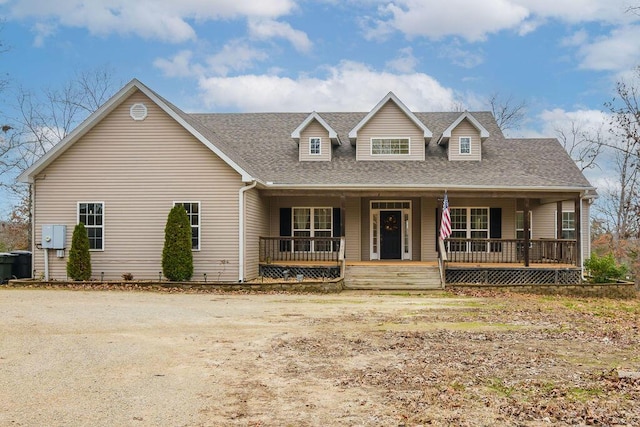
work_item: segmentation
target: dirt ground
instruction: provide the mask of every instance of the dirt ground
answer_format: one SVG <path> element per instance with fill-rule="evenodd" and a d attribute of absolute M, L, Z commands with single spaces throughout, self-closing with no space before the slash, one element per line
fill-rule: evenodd
<path fill-rule="evenodd" d="M 330 295 L 178 293 L 20 289 L 0 288 L 0 426 L 413 426 L 426 425 L 491 426 L 640 425 L 640 300 L 578 299 L 500 294 L 465 295 L 449 293 L 407 294 L 346 292 Z"/>

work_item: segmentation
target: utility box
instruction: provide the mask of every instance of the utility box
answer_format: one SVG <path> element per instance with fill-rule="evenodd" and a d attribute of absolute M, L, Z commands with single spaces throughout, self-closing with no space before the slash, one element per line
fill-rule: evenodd
<path fill-rule="evenodd" d="M 66 225 L 42 225 L 42 240 L 41 244 L 44 249 L 66 249 Z"/>

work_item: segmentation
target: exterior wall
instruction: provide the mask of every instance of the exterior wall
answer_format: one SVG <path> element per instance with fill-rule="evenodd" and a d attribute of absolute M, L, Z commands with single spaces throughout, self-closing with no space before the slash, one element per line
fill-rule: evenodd
<path fill-rule="evenodd" d="M 314 120 L 300 133 L 299 151 L 299 157 L 300 161 L 331 161 L 332 149 L 331 142 L 328 131 L 316 120 Z M 317 155 L 310 155 L 310 144 L 309 137 L 321 137 L 321 154 Z"/>
<path fill-rule="evenodd" d="M 340 207 L 340 197 L 307 197 L 287 196 L 288 197 L 279 196 L 275 197 L 270 197 L 269 210 L 270 214 L 269 231 L 269 236 L 279 236 L 280 232 L 280 208 L 301 207 Z"/>
<path fill-rule="evenodd" d="M 259 237 L 269 235 L 269 228 L 268 213 L 269 211 L 267 199 L 262 196 L 259 191 L 253 189 L 245 192 L 245 245 L 244 280 L 250 280 L 259 276 Z"/>
<path fill-rule="evenodd" d="M 204 273 L 212 280 L 238 281 L 238 189 L 243 185 L 237 173 L 142 94 L 138 92 L 126 100 L 36 177 L 35 227 L 34 242 L 40 243 L 42 224 L 67 224 L 67 252 L 64 258 L 57 258 L 54 252 L 49 254 L 50 279 L 66 279 L 66 265 L 73 229 L 77 221 L 77 202 L 104 202 L 104 251 L 91 251 L 93 278 L 98 279 L 103 271 L 105 279 L 118 280 L 123 273 L 132 273 L 135 279 L 157 279 L 160 270 L 166 220 L 174 201 L 200 201 L 201 217 L 200 251 L 194 251 L 194 280 L 202 280 Z M 129 108 L 135 102 L 142 102 L 148 107 L 148 117 L 142 121 L 133 121 L 129 115 Z M 44 250 L 36 249 L 34 253 L 36 277 L 44 271 Z"/>
<path fill-rule="evenodd" d="M 514 239 L 516 235 L 515 222 L 516 200 L 505 198 L 458 198 L 453 194 L 449 194 L 449 202 L 450 208 L 469 208 L 473 207 L 484 208 L 502 208 L 502 221 L 501 226 L 502 238 L 507 239 Z M 442 202 L 441 197 L 437 200 L 433 198 L 422 198 L 423 207 L 422 218 L 423 223 L 422 240 L 422 261 L 436 261 L 438 256 L 436 245 L 436 230 L 437 226 L 436 209 L 442 210 Z"/>
<path fill-rule="evenodd" d="M 393 102 L 387 102 L 358 132 L 358 136 L 356 144 L 356 160 L 372 160 L 376 161 L 385 160 L 424 160 L 425 156 L 425 141 L 423 131 Z M 371 155 L 371 138 L 378 138 L 385 137 L 410 138 L 410 155 Z"/>
<path fill-rule="evenodd" d="M 421 241 L 421 235 L 423 226 L 421 222 L 421 200 L 418 198 L 403 197 L 392 194 L 387 197 L 383 196 L 372 198 L 362 198 L 360 203 L 361 215 L 360 229 L 361 237 L 361 241 L 360 246 L 361 256 L 360 260 L 365 261 L 371 260 L 371 212 L 370 207 L 372 201 L 384 201 L 388 200 L 399 201 L 411 201 L 412 212 L 411 225 L 411 252 L 412 260 L 420 260 L 422 248 Z"/>
<path fill-rule="evenodd" d="M 351 261 L 357 261 L 361 260 L 361 244 L 362 238 L 360 225 L 362 220 L 360 201 L 360 198 L 347 198 L 345 201 L 345 216 L 344 220 L 345 228 L 345 259 Z"/>
<path fill-rule="evenodd" d="M 470 121 L 466 119 L 462 120 L 451 133 L 448 146 L 449 156 L 449 160 L 454 161 L 464 160 L 475 161 L 481 161 L 482 156 L 480 132 L 473 125 Z M 460 145 L 459 141 L 460 137 L 471 137 L 471 150 L 470 154 L 460 154 Z"/>

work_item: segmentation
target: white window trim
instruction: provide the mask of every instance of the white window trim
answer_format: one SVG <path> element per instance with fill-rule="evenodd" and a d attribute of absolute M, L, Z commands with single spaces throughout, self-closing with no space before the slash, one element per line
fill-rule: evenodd
<path fill-rule="evenodd" d="M 333 229 L 333 207 L 329 206 L 293 206 L 291 210 L 291 233 L 293 238 L 296 231 L 310 231 L 310 238 L 315 237 L 315 229 L 314 214 L 316 209 L 329 209 L 331 217 L 330 225 L 330 229 L 321 229 L 316 231 L 330 231 L 330 236 L 328 237 L 333 237 L 334 230 Z M 310 229 L 295 229 L 295 209 L 310 209 Z M 313 253 L 316 252 L 314 245 L 315 243 L 312 239 L 309 251 Z M 295 253 L 295 243 L 291 245 L 291 251 Z M 327 252 L 325 251 L 316 251 L 319 252 Z"/>
<path fill-rule="evenodd" d="M 402 249 L 402 260 L 412 260 L 412 215 L 412 210 L 413 206 L 411 200 L 370 200 L 369 206 L 370 226 L 370 241 L 369 239 L 370 257 L 371 260 L 380 260 L 380 233 L 377 229 L 377 250 L 374 252 L 374 215 L 377 215 L 378 219 L 378 227 L 379 225 L 380 211 L 401 211 L 402 213 L 401 245 Z M 399 208 L 397 209 L 390 208 L 376 209 L 373 208 L 373 203 L 406 203 L 410 204 L 408 209 Z M 405 214 L 409 214 L 409 230 L 406 230 L 406 227 L 404 219 Z M 409 238 L 407 243 L 405 238 Z"/>
<path fill-rule="evenodd" d="M 533 239 L 533 211 L 529 210 L 529 223 L 530 227 L 529 228 L 530 240 Z M 524 229 L 519 229 L 517 226 L 517 220 L 516 222 L 516 229 L 515 227 L 516 235 L 516 239 L 517 237 L 517 232 L 522 230 L 524 234 Z M 516 210 L 516 218 L 518 213 L 523 213 L 524 215 L 524 211 L 520 210 Z"/>
<path fill-rule="evenodd" d="M 309 155 L 312 156 L 317 156 L 322 155 L 322 138 L 320 137 L 309 137 Z M 318 150 L 318 152 L 317 153 L 313 153 L 312 150 L 312 140 L 313 140 L 316 139 L 319 141 Z"/>
<path fill-rule="evenodd" d="M 76 220 L 76 224 L 80 224 L 80 204 L 102 204 L 102 224 L 100 227 L 102 230 L 102 249 L 88 249 L 92 252 L 103 252 L 106 246 L 105 233 L 105 219 L 106 213 L 105 205 L 104 201 L 78 201 L 77 204 L 76 214 L 77 214 Z M 92 226 L 93 229 L 97 227 Z M 85 228 L 87 227 L 85 223 Z"/>
<path fill-rule="evenodd" d="M 198 224 L 197 228 L 198 234 L 198 248 L 192 248 L 192 252 L 199 252 L 201 249 L 201 233 L 202 217 L 201 202 L 199 201 L 181 200 L 177 200 L 172 202 L 172 207 L 175 207 L 177 203 L 184 204 L 184 203 L 197 204 L 198 206 Z M 193 228 L 191 224 L 189 225 Z"/>
<path fill-rule="evenodd" d="M 573 210 L 566 210 L 562 209 L 562 214 L 567 213 L 573 213 L 574 215 L 574 228 L 570 229 L 562 229 L 563 233 L 566 230 L 573 230 L 574 234 L 574 239 L 566 239 L 569 240 L 577 240 L 576 228 L 576 224 L 575 211 Z M 558 212 L 556 209 L 555 214 L 555 218 L 556 220 L 554 225 L 554 229 L 555 233 L 554 234 L 554 238 L 557 238 L 558 234 L 557 223 L 557 218 Z M 560 222 L 563 222 L 562 218 Z"/>
<path fill-rule="evenodd" d="M 396 136 L 392 137 L 370 137 L 370 156 L 389 156 L 394 157 L 407 156 L 411 156 L 411 137 L 399 137 Z M 373 140 L 378 140 L 378 139 L 382 140 L 387 139 L 391 140 L 395 139 L 402 140 L 407 140 L 408 153 L 395 154 L 391 153 L 373 153 Z"/>
<path fill-rule="evenodd" d="M 459 154 L 464 156 L 471 155 L 472 151 L 472 138 L 469 136 L 460 136 L 459 139 L 458 150 L 459 148 Z M 468 139 L 469 141 L 469 152 L 463 152 L 462 149 L 462 140 L 464 139 Z"/>
<path fill-rule="evenodd" d="M 471 209 L 485 209 L 487 212 L 487 239 L 491 238 L 490 237 L 491 229 L 491 211 L 490 207 L 486 206 L 450 206 L 450 212 L 454 209 L 464 209 L 467 211 L 466 220 L 466 235 L 465 239 L 472 239 L 471 234 L 474 231 L 486 231 L 483 229 L 472 230 L 471 226 Z M 480 251 L 471 251 L 470 242 L 467 242 L 467 246 L 465 252 L 469 253 L 472 252 L 482 252 Z M 452 231 L 461 231 L 458 229 L 453 229 L 453 214 L 452 216 Z M 487 244 L 486 252 L 490 252 L 490 246 L 491 245 Z M 454 238 L 453 236 L 450 237 Z"/>

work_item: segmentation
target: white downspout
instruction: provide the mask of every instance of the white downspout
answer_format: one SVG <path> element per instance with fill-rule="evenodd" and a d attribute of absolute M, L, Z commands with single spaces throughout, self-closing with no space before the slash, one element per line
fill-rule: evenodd
<path fill-rule="evenodd" d="M 242 187 L 239 190 L 238 197 L 239 195 L 239 256 L 238 263 L 239 273 L 238 282 L 241 283 L 244 281 L 244 267 L 245 245 L 245 214 L 244 193 L 249 190 L 254 188 L 257 184 L 257 182 L 255 179 L 250 185 Z"/>

